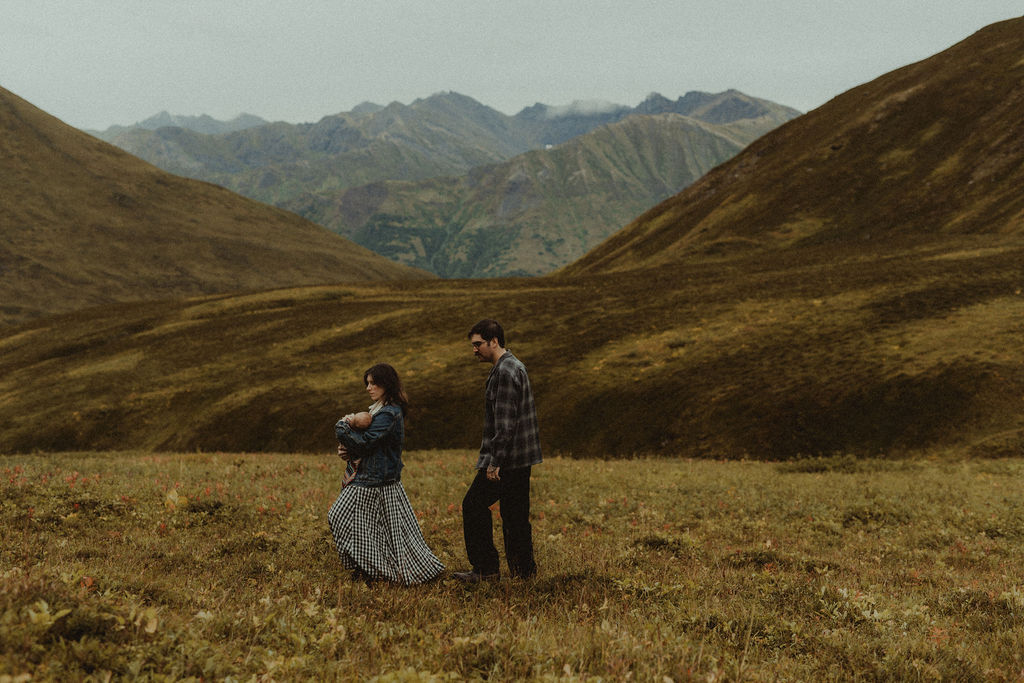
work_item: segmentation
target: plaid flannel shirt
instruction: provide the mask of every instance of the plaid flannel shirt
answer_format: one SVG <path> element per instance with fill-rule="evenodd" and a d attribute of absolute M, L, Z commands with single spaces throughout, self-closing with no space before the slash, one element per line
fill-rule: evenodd
<path fill-rule="evenodd" d="M 535 465 L 542 461 L 537 418 L 533 395 L 525 365 L 509 351 L 505 352 L 492 369 L 487 380 L 485 394 L 486 398 L 484 432 L 476 469 L 485 469 L 490 465 L 502 468 L 512 469 Z"/>

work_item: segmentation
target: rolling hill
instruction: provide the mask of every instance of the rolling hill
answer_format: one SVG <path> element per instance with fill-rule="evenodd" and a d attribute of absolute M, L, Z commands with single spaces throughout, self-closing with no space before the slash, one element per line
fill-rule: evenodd
<path fill-rule="evenodd" d="M 816 110 L 773 131 L 675 197 L 643 215 L 565 271 L 572 274 L 668 264 L 703 254 L 731 251 L 770 251 L 816 244 L 846 245 L 912 239 L 928 242 L 958 235 L 989 235 L 993 241 L 1018 240 L 1024 231 L 1024 128 L 1020 124 L 1024 100 L 1024 18 L 997 23 L 936 56 L 905 67 L 841 95 Z"/>
<path fill-rule="evenodd" d="M 281 205 L 392 259 L 448 277 L 532 276 L 547 273 L 576 259 L 644 211 L 683 188 L 778 124 L 776 118 L 762 115 L 715 124 L 675 113 L 644 114 L 635 114 L 583 134 L 554 148 L 527 152 L 501 164 L 477 167 L 464 176 L 414 181 L 384 181 L 335 193 L 318 193 Z"/>
<path fill-rule="evenodd" d="M 769 134 L 681 194 L 661 204 L 559 275 L 527 279 L 429 280 L 311 287 L 101 307 L 27 323 L 0 334 L 0 443 L 6 451 L 139 448 L 171 450 L 333 451 L 332 423 L 340 415 L 366 403 L 360 373 L 376 361 L 392 362 L 402 374 L 414 404 L 408 430 L 409 448 L 471 448 L 478 443 L 486 367 L 473 362 L 465 330 L 484 315 L 505 321 L 510 346 L 530 369 L 547 455 L 616 456 L 663 454 L 718 458 L 782 459 L 821 455 L 885 456 L 966 454 L 979 457 L 1019 455 L 1024 447 L 1024 344 L 1024 239 L 1019 228 L 1018 180 L 1024 157 L 1014 104 L 1019 102 L 1024 34 L 1022 19 L 991 26 L 935 57 L 888 74 Z M 812 220 L 785 233 L 779 229 L 806 215 Z"/>
<path fill-rule="evenodd" d="M 7 91 L 0 89 L 0 191 L 5 199 L 0 209 L 0 300 L 0 322 L 7 323 L 114 301 L 165 298 L 235 290 L 356 280 L 427 277 L 425 273 L 389 261 L 295 215 L 241 197 L 216 186 L 171 175 L 68 126 Z"/>
<path fill-rule="evenodd" d="M 1024 303 L 1019 287 L 1024 247 L 991 249 L 983 241 L 962 243 L 960 251 L 906 245 L 883 256 L 854 253 L 843 259 L 830 249 L 812 248 L 788 252 L 786 258 L 736 257 L 687 266 L 568 278 L 440 280 L 304 288 L 96 308 L 40 320 L 0 334 L 0 442 L 4 451 L 143 449 L 166 451 L 322 452 L 333 463 L 333 422 L 367 403 L 361 372 L 378 361 L 391 362 L 401 373 L 413 403 L 407 430 L 408 448 L 472 448 L 479 444 L 483 387 L 488 369 L 473 360 L 465 332 L 477 319 L 493 315 L 506 323 L 509 346 L 528 366 L 538 403 L 543 446 L 547 454 L 608 457 L 641 454 L 725 458 L 785 459 L 819 455 L 892 456 L 964 452 L 985 457 L 1019 453 L 1024 441 L 1024 355 L 1019 342 Z"/>

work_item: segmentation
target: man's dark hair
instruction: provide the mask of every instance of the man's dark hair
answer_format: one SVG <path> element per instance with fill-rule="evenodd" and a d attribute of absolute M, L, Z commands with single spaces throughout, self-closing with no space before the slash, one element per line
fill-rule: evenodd
<path fill-rule="evenodd" d="M 505 348 L 505 335 L 502 327 L 497 321 L 490 319 L 484 319 L 475 324 L 466 337 L 470 338 L 475 334 L 479 334 L 486 343 L 493 339 L 497 339 L 499 346 Z"/>
<path fill-rule="evenodd" d="M 408 412 L 408 398 L 397 372 L 391 365 L 384 363 L 378 363 L 364 372 L 363 380 L 366 385 L 368 378 L 372 378 L 375 384 L 384 390 L 384 402 L 387 404 L 398 405 L 401 409 L 404 416 Z"/>

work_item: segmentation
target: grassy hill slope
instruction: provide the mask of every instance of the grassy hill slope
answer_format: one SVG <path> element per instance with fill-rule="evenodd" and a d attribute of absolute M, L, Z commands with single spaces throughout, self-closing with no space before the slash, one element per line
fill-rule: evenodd
<path fill-rule="evenodd" d="M 964 237 L 941 246 L 920 247 L 911 241 L 883 257 L 861 251 L 839 261 L 828 250 L 808 249 L 768 261 L 758 257 L 715 260 L 704 265 L 558 280 L 421 281 L 307 288 L 95 309 L 25 325 L 0 336 L 0 441 L 6 451 L 136 448 L 166 450 L 324 451 L 332 449 L 334 419 L 367 403 L 360 373 L 378 360 L 393 363 L 404 376 L 415 407 L 408 430 L 410 448 L 470 447 L 478 443 L 486 367 L 474 363 L 464 334 L 482 316 L 496 316 L 508 326 L 510 347 L 528 364 L 537 396 L 546 450 L 603 456 L 657 453 L 706 457 L 792 458 L 802 454 L 892 454 L 950 447 L 988 455 L 1019 451 L 1023 424 L 1024 368 L 1019 322 L 1024 316 L 1020 265 L 1024 247 L 989 248 L 984 240 Z"/>
<path fill-rule="evenodd" d="M 565 271 L 569 274 L 665 264 L 711 252 L 778 249 L 811 244 L 848 244 L 914 235 L 925 241 L 942 235 L 981 234 L 1018 239 L 1024 230 L 1024 128 L 1019 123 L 1024 104 L 1024 17 L 995 24 L 941 53 L 878 78 L 773 131 L 675 197 L 642 216 Z"/>
<path fill-rule="evenodd" d="M 0 248 L 0 322 L 10 322 L 112 301 L 147 299 L 256 288 L 368 279 L 422 277 L 427 274 L 389 261 L 295 215 L 238 196 L 219 187 L 171 175 L 68 126 L 0 88 L 0 191 L 5 199 L 0 209 L 0 230 L 4 238 Z"/>

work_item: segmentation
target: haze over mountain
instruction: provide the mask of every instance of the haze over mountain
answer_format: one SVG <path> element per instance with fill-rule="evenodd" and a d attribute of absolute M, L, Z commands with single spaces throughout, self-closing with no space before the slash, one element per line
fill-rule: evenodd
<path fill-rule="evenodd" d="M 274 124 L 223 135 L 204 135 L 184 128 L 112 129 L 101 135 L 119 146 L 170 171 L 224 185 L 247 196 L 292 210 L 383 254 L 449 276 L 487 276 L 544 273 L 569 262 L 651 205 L 675 192 L 761 134 L 798 115 L 795 110 L 731 90 L 716 94 L 692 92 L 673 101 L 654 93 L 635 108 L 601 102 L 576 102 L 559 108 L 538 103 L 510 117 L 457 93 L 440 93 L 405 106 L 396 102 L 384 107 L 370 103 L 307 125 Z M 557 164 L 534 157 L 508 167 L 487 168 L 524 152 L 552 147 L 640 114 L 677 115 L 675 127 L 666 122 L 638 124 L 579 143 L 575 152 L 556 150 Z M 383 181 L 424 181 L 418 187 Z"/>
<path fill-rule="evenodd" d="M 247 289 L 384 278 L 426 277 L 426 273 L 396 264 L 295 215 L 244 198 L 216 186 L 172 175 L 64 124 L 7 91 L 0 88 L 0 191 L 5 199 L 0 207 L 0 300 L 0 322 L 4 323 L 115 301 L 163 298 Z"/>
<path fill-rule="evenodd" d="M 994 25 L 936 57 L 884 76 L 769 134 L 690 188 L 639 219 L 624 233 L 557 276 L 524 279 L 416 281 L 297 289 L 100 308 L 37 321 L 0 334 L 0 441 L 8 450 L 126 448 L 331 452 L 340 396 L 364 397 L 361 372 L 383 358 L 400 369 L 414 403 L 408 431 L 410 448 L 472 448 L 479 443 L 479 401 L 487 369 L 473 362 L 464 332 L 482 316 L 498 317 L 507 327 L 509 346 L 530 367 L 546 453 L 589 456 L 650 454 L 781 459 L 821 455 L 1019 456 L 1024 445 L 1024 345 L 1020 344 L 1024 305 L 1024 249 L 1019 192 L 1024 156 L 1019 119 L 1024 47 L 1024 19 Z M 778 230 L 807 213 L 813 218 L 805 232 Z"/>
<path fill-rule="evenodd" d="M 1024 231 L 1024 131 L 1021 121 L 1024 99 L 1024 18 L 994 24 L 936 56 L 898 70 L 841 95 L 817 109 L 767 135 L 675 197 L 642 216 L 564 272 L 573 274 L 662 265 L 705 254 L 746 250 L 776 250 L 817 244 L 860 248 L 895 239 L 926 244 L 961 235 L 986 235 L 992 242 L 1019 241 Z"/>

